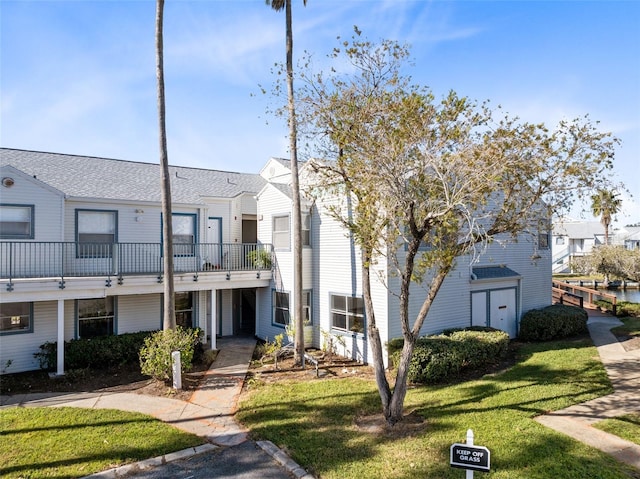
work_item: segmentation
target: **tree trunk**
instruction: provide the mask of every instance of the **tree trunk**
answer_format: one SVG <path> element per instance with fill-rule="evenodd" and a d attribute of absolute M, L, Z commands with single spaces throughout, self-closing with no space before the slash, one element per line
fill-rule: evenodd
<path fill-rule="evenodd" d="M 164 294 L 163 303 L 163 330 L 176 329 L 173 264 L 172 206 L 171 201 L 171 184 L 169 172 L 166 134 L 165 115 L 164 71 L 163 62 L 163 16 L 164 0 L 157 0 L 156 19 L 156 59 L 157 93 L 160 153 L 162 209 L 162 219 Z"/>
<path fill-rule="evenodd" d="M 304 322 L 302 302 L 302 254 L 301 209 L 297 152 L 297 132 L 293 80 L 293 47 L 292 24 L 292 0 L 286 0 L 285 10 L 286 22 L 286 59 L 289 123 L 289 132 L 292 180 L 293 210 L 292 226 L 293 230 L 293 296 L 295 331 L 295 361 L 304 367 L 304 354 L 305 350 L 304 337 Z"/>
<path fill-rule="evenodd" d="M 362 280 L 363 296 L 367 321 L 367 331 L 373 358 L 373 364 L 376 381 L 382 404 L 384 417 L 387 418 L 389 414 L 389 408 L 391 401 L 391 392 L 389 384 L 386 377 L 386 371 L 384 365 L 382 344 L 376 322 L 374 309 L 371 294 L 369 259 L 363 250 L 362 257 Z"/>

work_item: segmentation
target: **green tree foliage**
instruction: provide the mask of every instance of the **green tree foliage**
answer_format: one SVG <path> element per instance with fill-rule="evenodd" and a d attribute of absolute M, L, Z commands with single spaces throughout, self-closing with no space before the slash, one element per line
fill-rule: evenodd
<path fill-rule="evenodd" d="M 598 273 L 608 278 L 636 281 L 640 281 L 640 250 L 629 250 L 620 245 L 608 246 L 603 245 L 593 249 L 590 255 L 574 259 L 572 265 L 575 270 L 583 274 L 591 274 Z"/>
<path fill-rule="evenodd" d="M 438 100 L 429 89 L 416 84 L 403 72 L 409 59 L 409 49 L 390 40 L 376 44 L 360 39 L 358 30 L 351 41 L 343 41 L 330 54 L 331 67 L 315 73 L 311 57 L 301 74 L 301 87 L 297 93 L 301 135 L 305 136 L 310 155 L 323 160 L 309 162 L 316 172 L 310 179 L 309 194 L 327 199 L 327 211 L 348 230 L 362 251 L 362 288 L 366 311 L 368 335 L 383 411 L 389 425 L 401 420 L 409 370 L 414 347 L 430 307 L 458 256 L 477 252 L 495 238 L 508 239 L 524 232 L 536 233 L 539 225 L 573 203 L 574 193 L 588 194 L 608 184 L 607 173 L 612 168 L 615 139 L 598 131 L 588 117 L 562 122 L 553 130 L 542 124 L 530 124 L 491 108 L 489 102 L 477 103 L 452 91 Z M 382 346 L 371 294 L 371 270 L 379 261 L 390 264 L 398 278 L 399 310 L 397 316 L 404 340 L 393 389 L 385 374 Z M 417 316 L 409 318 L 410 284 L 418 282 L 427 293 Z M 424 242 L 431 246 L 427 251 L 419 248 Z"/>
<path fill-rule="evenodd" d="M 600 221 L 605 229 L 605 245 L 609 245 L 609 229 L 613 216 L 618 213 L 621 207 L 621 200 L 616 192 L 600 188 L 596 193 L 591 196 L 591 208 L 594 216 L 600 216 Z"/>

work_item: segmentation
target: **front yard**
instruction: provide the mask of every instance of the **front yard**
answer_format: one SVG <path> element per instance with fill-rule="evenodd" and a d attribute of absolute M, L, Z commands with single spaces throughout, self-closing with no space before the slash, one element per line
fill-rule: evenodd
<path fill-rule="evenodd" d="M 406 422 L 393 429 L 382 427 L 378 418 L 380 403 L 374 380 L 362 377 L 344 378 L 270 381 L 252 379 L 240 407 L 237 418 L 250 428 L 255 439 L 267 439 L 284 449 L 299 463 L 321 478 L 461 478 L 465 473 L 448 465 L 450 444 L 464 442 L 467 429 L 474 430 L 476 444 L 488 447 L 491 452 L 491 472 L 481 477 L 506 478 L 640 478 L 640 473 L 618 463 L 605 454 L 546 428 L 533 420 L 535 416 L 610 393 L 611 387 L 596 351 L 589 339 L 523 345 L 519 350 L 516 364 L 510 369 L 475 380 L 452 385 L 415 387 L 409 391 L 405 405 L 410 415 Z"/>

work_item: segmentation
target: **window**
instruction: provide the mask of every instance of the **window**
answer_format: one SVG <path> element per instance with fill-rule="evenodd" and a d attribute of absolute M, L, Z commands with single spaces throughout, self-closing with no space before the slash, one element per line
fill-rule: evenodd
<path fill-rule="evenodd" d="M 174 256 L 193 256 L 196 240 L 196 214 L 184 214 L 174 213 L 172 216 L 173 242 Z"/>
<path fill-rule="evenodd" d="M 557 238 L 556 236 L 555 244 L 558 245 L 564 245 L 565 243 L 565 238 L 562 236 L 558 236 Z"/>
<path fill-rule="evenodd" d="M 311 237 L 310 233 L 311 221 L 311 215 L 307 213 L 303 213 L 302 216 L 302 246 L 311 246 Z"/>
<path fill-rule="evenodd" d="M 77 300 L 76 306 L 77 308 L 77 329 L 79 338 L 90 338 L 103 336 L 107 336 L 115 334 L 114 323 L 115 325 L 115 318 L 114 297 L 110 296 L 109 297 Z"/>
<path fill-rule="evenodd" d="M 6 334 L 26 332 L 33 332 L 32 314 L 33 308 L 31 303 L 5 303 L 0 305 L 0 334 Z"/>
<path fill-rule="evenodd" d="M 289 215 L 284 216 L 274 216 L 272 220 L 272 240 L 274 249 L 279 249 L 286 250 L 290 249 L 290 236 L 289 227 L 290 223 L 289 218 Z"/>
<path fill-rule="evenodd" d="M 330 297 L 331 307 L 331 314 L 332 328 L 347 331 L 364 334 L 364 303 L 362 297 L 356 297 L 332 294 Z"/>
<path fill-rule="evenodd" d="M 273 305 L 273 323 L 279 325 L 286 326 L 289 322 L 290 318 L 289 305 L 289 293 L 283 292 L 273 291 L 272 303 Z"/>
<path fill-rule="evenodd" d="M 92 258 L 111 257 L 112 254 L 113 244 L 117 242 L 117 211 L 89 210 L 76 210 L 76 224 L 78 248 L 78 256 L 82 258 Z"/>
<path fill-rule="evenodd" d="M 313 322 L 312 311 L 311 307 L 312 303 L 312 299 L 311 290 L 307 290 L 302 292 L 302 301 L 303 319 L 306 324 L 312 324 Z"/>
<path fill-rule="evenodd" d="M 544 223 L 540 223 L 538 229 L 538 249 L 550 249 L 550 235 L 548 226 Z"/>
<path fill-rule="evenodd" d="M 2 204 L 0 207 L 0 238 L 5 239 L 34 239 L 34 206 L 30 205 L 12 205 Z"/>
<path fill-rule="evenodd" d="M 193 298 L 193 292 L 175 292 L 175 303 L 176 325 L 186 328 L 193 328 L 193 307 L 194 303 Z"/>

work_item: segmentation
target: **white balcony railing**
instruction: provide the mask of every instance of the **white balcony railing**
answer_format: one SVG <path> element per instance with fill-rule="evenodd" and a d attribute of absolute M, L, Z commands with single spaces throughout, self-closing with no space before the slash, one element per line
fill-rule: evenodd
<path fill-rule="evenodd" d="M 7 280 L 29 278 L 114 276 L 119 277 L 130 275 L 163 275 L 162 245 L 158 243 L 113 243 L 107 244 L 67 242 L 0 242 L 0 279 Z M 179 273 L 195 273 L 217 271 L 258 271 L 271 269 L 272 259 L 272 246 L 268 244 L 227 244 L 223 243 L 211 244 L 174 244 L 174 272 Z"/>

